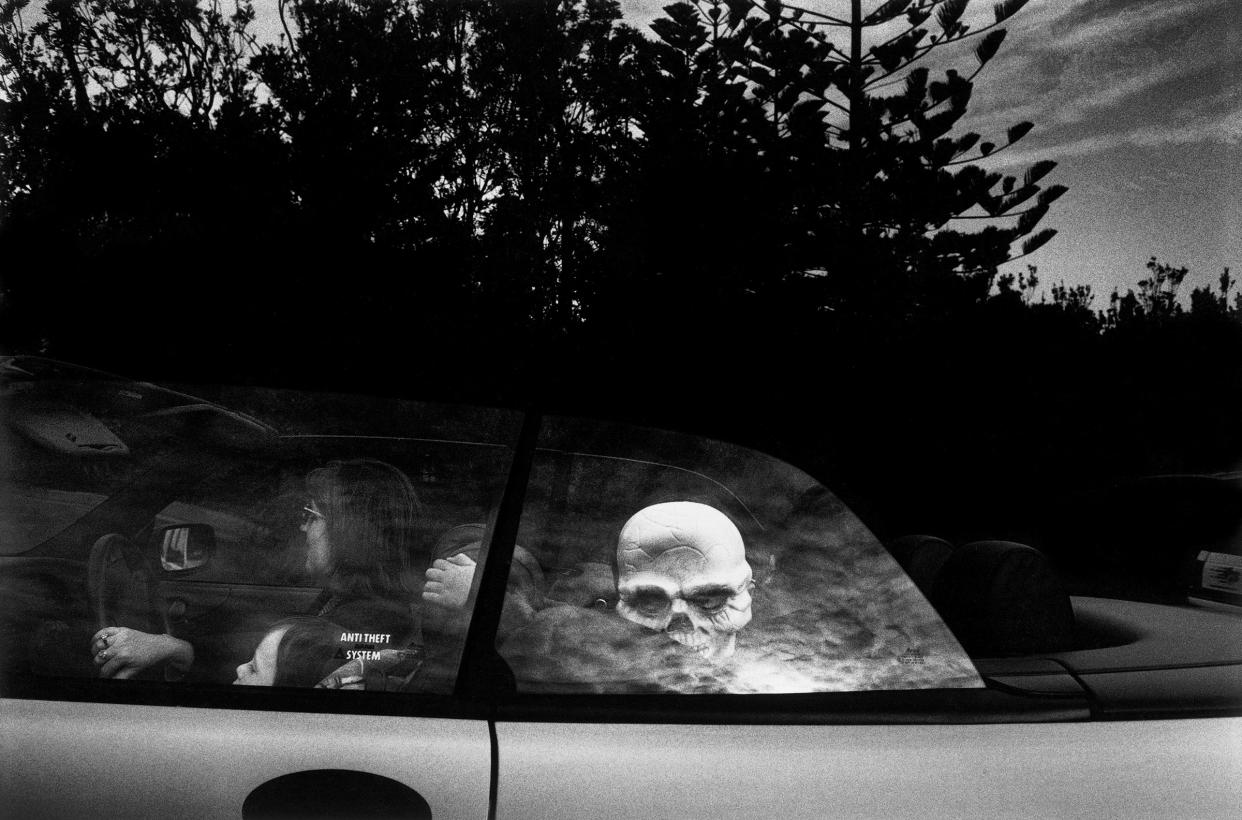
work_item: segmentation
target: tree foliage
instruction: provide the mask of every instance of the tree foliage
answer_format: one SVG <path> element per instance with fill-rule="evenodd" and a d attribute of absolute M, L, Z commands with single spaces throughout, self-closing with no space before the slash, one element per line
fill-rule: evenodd
<path fill-rule="evenodd" d="M 1055 232 L 1035 229 L 1065 186 L 1040 184 L 1056 163 L 1039 161 L 1019 177 L 989 172 L 976 163 L 1013 145 L 1032 129 L 1032 123 L 1015 123 L 998 142 L 975 133 L 952 133 L 966 111 L 976 78 L 999 49 L 1006 31 L 997 27 L 1024 3 L 1003 3 L 995 8 L 995 23 L 973 30 L 963 21 L 968 4 L 959 0 L 872 3 L 841 2 L 841 12 L 814 11 L 789 3 L 700 0 L 667 8 L 669 17 L 653 27 L 670 47 L 692 52 L 716 85 L 732 92 L 733 133 L 744 132 L 774 173 L 787 172 L 783 187 L 798 194 L 786 205 L 794 270 L 824 270 L 828 304 L 857 308 L 858 291 L 879 279 L 885 300 L 898 293 L 934 300 L 931 292 L 950 292 L 964 285 L 978 299 L 990 288 L 998 265 L 1035 251 Z M 964 74 L 951 67 L 935 80 L 927 64 L 932 52 L 977 37 L 972 70 Z M 706 92 L 696 103 L 719 118 L 724 107 Z M 966 227 L 977 219 L 987 224 L 976 231 Z"/>
<path fill-rule="evenodd" d="M 622 24 L 614 0 L 544 0 L 497 4 L 443 0 L 291 0 L 279 4 L 287 36 L 278 43 L 256 43 L 249 0 L 147 4 L 115 0 L 49 2 L 39 22 L 25 25 L 26 3 L 10 0 L 3 9 L 5 222 L 93 247 L 174 242 L 220 232 L 237 208 L 293 246 L 318 244 L 318 256 L 365 258 L 411 280 L 395 295 L 409 300 L 422 290 L 471 302 L 498 321 L 564 333 L 591 321 L 616 322 L 632 308 L 626 297 L 684 305 L 704 298 L 721 309 L 813 303 L 823 311 L 876 313 L 901 293 L 916 306 L 958 289 L 966 299 L 984 298 L 999 263 L 1048 239 L 1036 225 L 1063 186 L 1039 187 L 1054 163 L 1038 162 L 1020 180 L 986 172 L 973 162 L 1017 141 L 1031 125 L 1011 127 L 1000 148 L 974 134 L 950 135 L 968 102 L 976 71 L 933 79 L 923 64 L 932 50 L 978 34 L 978 70 L 998 52 L 1004 29 L 969 30 L 962 21 L 967 4 L 944 0 L 860 5 L 842 20 L 779 3 L 707 0 L 669 5 L 648 37 Z M 966 232 L 959 220 L 987 216 L 988 227 Z M 831 39 L 839 30 L 859 39 L 849 47 Z M 998 23 L 1022 4 L 998 6 Z M 873 29 L 878 41 L 861 50 Z"/>
<path fill-rule="evenodd" d="M 1152 260 L 1139 287 L 1096 311 L 1089 287 L 1056 284 L 1044 295 L 1035 272 L 1000 274 L 997 267 L 1032 252 L 1053 235 L 1041 222 L 1065 187 L 1052 183 L 1052 159 L 1003 175 L 989 163 L 1033 130 L 1025 121 L 991 135 L 962 130 L 974 89 L 1004 45 L 1006 24 L 1026 0 L 1003 0 L 980 19 L 966 0 L 845 0 L 811 9 L 772 0 L 675 1 L 646 33 L 625 25 L 615 0 L 280 0 L 285 37 L 258 43 L 250 0 L 54 0 L 42 5 L 0 0 L 0 344 L 153 375 L 316 385 L 421 394 L 432 385 L 472 386 L 484 399 L 545 394 L 640 415 L 651 404 L 697 428 L 731 419 L 797 460 L 809 451 L 873 489 L 951 462 L 969 488 L 1000 506 L 1021 495 L 990 479 L 1023 464 L 1035 476 L 1125 462 L 1131 451 L 1097 445 L 1117 428 L 1136 435 L 1176 409 L 1154 403 L 1145 381 L 1157 369 L 1202 407 L 1225 406 L 1228 387 L 1188 387 L 1192 373 L 1236 374 L 1242 310 L 1231 275 L 1178 301 L 1185 270 Z M 1217 412 L 1196 458 L 1213 463 L 1240 439 Z M 1104 407 L 1088 421 L 1066 407 Z M 928 511 L 956 500 L 929 494 Z"/>

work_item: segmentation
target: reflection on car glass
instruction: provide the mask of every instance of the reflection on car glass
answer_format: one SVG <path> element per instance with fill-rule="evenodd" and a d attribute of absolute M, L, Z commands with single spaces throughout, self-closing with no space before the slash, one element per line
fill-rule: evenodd
<path fill-rule="evenodd" d="M 499 650 L 513 670 L 521 692 L 784 693 L 982 687 L 982 682 L 962 647 L 903 571 L 865 527 L 830 492 L 778 461 L 699 445 L 675 467 L 665 468 L 638 440 L 631 445 L 642 459 L 595 458 L 585 454 L 547 451 L 536 468 L 518 539 L 541 563 L 548 580 L 538 608 L 521 628 L 500 635 Z M 669 461 L 684 454 L 667 435 L 660 440 Z"/>
<path fill-rule="evenodd" d="M 20 556 L 5 565 L 6 616 L 0 648 L 0 687 L 42 697 L 59 677 L 94 681 L 93 691 L 108 691 L 113 680 L 177 681 L 186 694 L 200 684 L 263 683 L 278 686 L 313 686 L 342 668 L 397 657 L 388 677 L 420 670 L 418 680 L 402 679 L 420 691 L 449 691 L 456 678 L 464 633 L 433 633 L 426 652 L 420 622 L 423 584 L 437 536 L 458 523 L 488 520 L 503 489 L 520 414 L 383 399 L 232 388 L 209 388 L 212 396 L 229 395 L 230 408 L 150 385 L 39 375 L 35 370 L 7 367 L 0 388 L 0 554 Z"/>

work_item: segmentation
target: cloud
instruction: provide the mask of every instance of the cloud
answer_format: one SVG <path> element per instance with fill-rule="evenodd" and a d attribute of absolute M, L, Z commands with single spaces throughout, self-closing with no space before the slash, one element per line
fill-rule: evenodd
<path fill-rule="evenodd" d="M 1058 84 L 1058 91 L 1063 92 L 1065 102 L 1051 107 L 1049 122 L 1056 124 L 1079 122 L 1096 112 L 1117 107 L 1131 98 L 1154 90 L 1158 87 L 1198 73 L 1211 64 L 1211 58 L 1204 56 L 1197 59 L 1167 58 L 1138 73 L 1131 73 L 1132 65 L 1118 66 L 1105 72 L 1104 79 L 1079 85 L 1073 78 Z"/>
<path fill-rule="evenodd" d="M 1004 164 L 1015 164 L 1043 156 L 1082 156 L 1125 146 L 1187 145 L 1198 142 L 1236 144 L 1238 137 L 1237 111 L 1242 101 L 1242 86 L 1236 72 L 1226 70 L 1228 53 L 1239 27 L 1226 0 L 1118 3 L 1094 1 L 1090 3 L 1032 3 L 1013 19 L 1035 12 L 1020 28 L 1013 26 L 1004 50 L 980 81 L 964 128 L 993 136 L 1022 119 L 1036 123 L 1037 129 L 1019 154 L 1011 155 Z"/>
<path fill-rule="evenodd" d="M 1232 43 L 1236 44 L 1235 0 L 1033 0 L 1002 25 L 1010 32 L 1001 51 L 978 79 L 968 115 L 958 131 L 974 130 L 993 140 L 1015 123 L 1029 119 L 1038 127 L 1017 152 L 998 155 L 994 161 L 1006 165 L 1028 164 L 1036 159 L 1081 156 L 1132 146 L 1147 147 L 1201 143 L 1239 143 L 1242 84 L 1236 73 L 1223 70 Z M 973 69 L 975 40 L 968 40 L 928 63 L 934 74 L 954 65 L 961 70 Z M 669 0 L 622 0 L 625 17 L 645 27 Z M 976 0 L 968 5 L 965 20 L 975 31 L 993 24 L 995 0 Z M 849 10 L 845 0 L 794 0 L 800 7 L 842 15 Z"/>
<path fill-rule="evenodd" d="M 1040 31 L 1030 31 L 1035 26 L 1029 21 L 1024 21 L 1025 34 L 1042 34 L 1044 39 L 1039 48 L 1046 53 L 1080 52 L 1085 50 L 1131 44 L 1180 25 L 1214 8 L 1218 8 L 1232 0 L 1189 0 L 1152 2 L 1103 3 L 1099 2 L 1061 4 L 1063 8 L 1038 21 Z M 1045 2 L 1038 5 L 1042 10 L 1056 4 Z"/>
<path fill-rule="evenodd" d="M 1233 146 L 1242 145 L 1242 106 L 1230 110 L 1194 118 L 1187 121 L 1145 125 L 1132 129 L 1097 133 L 1060 142 L 1037 144 L 1016 153 L 1003 152 L 988 162 L 988 167 L 997 170 L 1029 165 L 1041 159 L 1060 160 L 1103 153 L 1127 147 L 1154 148 L 1206 144 L 1213 144 Z"/>
<path fill-rule="evenodd" d="M 1186 126 L 1149 126 L 1133 130 L 1125 136 L 1128 143 L 1139 146 L 1178 145 L 1207 142 L 1234 145 L 1242 144 L 1242 108 Z"/>

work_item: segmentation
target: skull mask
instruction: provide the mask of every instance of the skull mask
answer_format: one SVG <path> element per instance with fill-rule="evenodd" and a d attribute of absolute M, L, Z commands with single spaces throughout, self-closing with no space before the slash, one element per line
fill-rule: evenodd
<path fill-rule="evenodd" d="M 626 619 L 654 630 L 664 631 L 670 637 L 715 661 L 730 657 L 734 652 L 737 632 L 751 620 L 751 568 L 746 560 L 743 540 L 735 525 L 721 512 L 707 505 L 690 502 L 674 502 L 651 505 L 632 516 L 621 530 L 617 550 L 619 603 L 616 611 Z"/>

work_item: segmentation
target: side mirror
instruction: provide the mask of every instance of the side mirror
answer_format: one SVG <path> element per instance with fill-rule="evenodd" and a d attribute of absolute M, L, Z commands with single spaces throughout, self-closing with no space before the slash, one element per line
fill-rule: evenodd
<path fill-rule="evenodd" d="M 154 533 L 154 540 L 160 545 L 160 564 L 163 571 L 180 572 L 200 568 L 208 563 L 215 546 L 214 531 L 211 526 L 202 524 L 189 524 L 161 528 Z"/>

